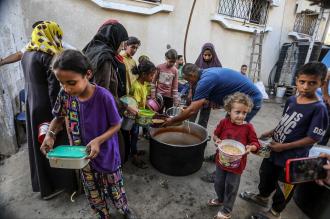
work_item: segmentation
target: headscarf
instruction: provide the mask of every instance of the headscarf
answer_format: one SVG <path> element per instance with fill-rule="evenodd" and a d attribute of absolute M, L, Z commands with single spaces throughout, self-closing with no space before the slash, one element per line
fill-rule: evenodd
<path fill-rule="evenodd" d="M 91 41 L 87 44 L 83 50 L 85 54 L 90 60 L 96 74 L 100 68 L 105 61 L 111 61 L 111 62 L 115 69 L 118 67 L 118 63 L 120 63 L 120 57 L 116 58 L 118 49 L 121 43 L 122 42 L 128 40 L 128 35 L 125 27 L 116 20 L 109 20 L 103 23 L 96 34 Z"/>
<path fill-rule="evenodd" d="M 27 51 L 39 51 L 44 52 L 48 54 L 53 55 L 57 54 L 63 50 L 62 43 L 63 32 L 62 30 L 56 22 L 50 21 L 44 21 L 39 24 L 33 29 L 31 37 L 31 41 L 29 43 L 26 48 Z"/>
<path fill-rule="evenodd" d="M 211 43 L 205 43 L 202 48 L 201 52 L 198 58 L 195 63 L 199 68 L 204 69 L 210 68 L 213 67 L 222 67 L 222 66 L 219 60 L 215 51 L 214 45 Z M 205 62 L 203 58 L 203 53 L 204 55 L 205 50 L 210 50 L 212 55 L 212 58 L 210 62 Z"/>

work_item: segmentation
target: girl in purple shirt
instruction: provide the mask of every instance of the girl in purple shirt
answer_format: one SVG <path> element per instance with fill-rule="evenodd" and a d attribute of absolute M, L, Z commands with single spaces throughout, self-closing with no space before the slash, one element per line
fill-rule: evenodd
<path fill-rule="evenodd" d="M 106 200 L 110 198 L 116 208 L 120 210 L 124 213 L 126 218 L 134 218 L 128 206 L 123 183 L 117 133 L 121 126 L 121 119 L 118 113 L 114 99 L 111 93 L 105 89 L 89 82 L 89 80 L 92 76 L 91 66 L 88 59 L 81 52 L 74 50 L 66 50 L 57 57 L 53 63 L 53 69 L 56 77 L 62 86 L 62 88 L 58 95 L 53 111 L 55 117 L 50 124 L 49 130 L 41 147 L 41 151 L 45 154 L 53 148 L 56 133 L 61 129 L 65 123 L 65 117 L 68 117 L 67 128 L 71 145 L 86 145 L 86 148 L 89 153 L 87 159 L 91 159 L 90 163 L 82 169 L 81 176 L 87 198 L 92 209 L 98 214 L 99 218 L 110 218 L 109 209 Z"/>

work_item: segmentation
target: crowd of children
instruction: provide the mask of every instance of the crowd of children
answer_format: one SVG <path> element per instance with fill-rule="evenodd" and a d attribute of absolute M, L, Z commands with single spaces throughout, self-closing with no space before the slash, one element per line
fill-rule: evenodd
<path fill-rule="evenodd" d="M 164 106 L 160 113 L 169 108 L 180 104 L 179 91 L 179 80 L 182 80 L 183 57 L 172 48 L 165 53 L 165 63 L 155 66 L 146 55 L 140 56 L 137 64 L 133 57 L 141 44 L 140 40 L 134 36 L 128 37 L 126 29 L 116 20 L 107 20 L 99 29 L 97 33 L 83 50 L 84 54 L 76 50 L 63 50 L 60 41 L 42 51 L 43 45 L 36 43 L 38 33 L 34 32 L 32 40 L 23 59 L 23 63 L 37 52 L 48 53 L 55 56 L 50 68 L 54 71 L 52 82 L 56 78 L 62 89 L 54 95 L 58 97 L 48 104 L 53 108 L 52 113 L 54 117 L 50 124 L 49 129 L 40 149 L 45 154 L 56 146 L 55 140 L 64 125 L 67 129 L 70 145 L 86 145 L 91 161 L 81 172 L 81 178 L 87 198 L 91 207 L 100 218 L 110 218 L 108 203 L 109 198 L 114 206 L 128 218 L 136 218 L 128 205 L 123 182 L 122 165 L 131 155 L 133 164 L 140 168 L 147 168 L 146 163 L 141 159 L 142 151 L 136 150 L 139 136 L 139 125 L 135 123 L 130 131 L 120 131 L 123 111 L 134 115 L 147 107 L 147 99 L 161 95 L 164 101 Z M 242 192 L 239 197 L 266 207 L 271 194 L 275 191 L 272 206 L 269 211 L 257 214 L 254 218 L 278 218 L 292 196 L 292 192 L 286 198 L 278 184 L 278 180 L 283 181 L 284 165 L 287 159 L 307 156 L 312 145 L 321 140 L 328 125 L 328 112 L 324 103 L 316 94 L 316 90 L 324 84 L 327 70 L 324 64 L 316 62 L 304 65 L 298 72 L 296 79 L 297 95 L 289 98 L 284 107 L 282 118 L 276 128 L 260 136 L 272 138 L 271 146 L 271 157 L 263 160 L 259 170 L 260 182 L 258 188 L 260 193 Z M 214 131 L 213 141 L 218 144 L 227 139 L 235 140 L 245 145 L 246 151 L 237 168 L 230 168 L 222 165 L 219 161 L 219 150 L 215 159 L 216 167 L 214 182 L 216 197 L 206 202 L 210 206 L 218 206 L 219 210 L 214 219 L 230 219 L 238 191 L 241 175 L 245 168 L 249 152 L 258 152 L 260 145 L 256 133 L 248 115 L 253 108 L 253 102 L 248 95 L 237 92 L 225 97 L 224 106 L 228 116 L 221 120 Z M 207 43 L 203 47 L 200 55 L 196 62 L 202 69 L 222 66 L 211 43 Z M 138 109 L 120 105 L 118 98 L 125 95 L 130 95 L 137 101 Z M 55 26 L 59 35 L 57 39 L 62 39 L 62 33 L 57 24 L 43 22 L 35 27 L 40 32 L 42 25 Z M 123 136 L 126 150 L 124 161 L 120 153 L 121 136 Z M 23 68 L 26 78 L 31 77 L 31 72 L 24 64 Z M 191 98 L 194 92 L 194 87 L 185 90 Z M 241 73 L 246 74 L 247 65 L 242 65 Z M 27 92 L 35 92 L 31 87 Z"/>

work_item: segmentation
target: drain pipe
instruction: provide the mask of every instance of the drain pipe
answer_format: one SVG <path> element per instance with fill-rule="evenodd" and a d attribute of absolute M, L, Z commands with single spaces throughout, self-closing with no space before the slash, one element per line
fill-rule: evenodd
<path fill-rule="evenodd" d="M 186 29 L 184 41 L 184 61 L 186 64 L 186 50 L 187 38 L 189 30 L 190 25 L 193 12 L 195 7 L 196 1 L 197 0 L 194 0 L 192 6 L 192 8 L 191 8 L 189 17 Z"/>
<path fill-rule="evenodd" d="M 315 27 L 310 43 L 308 51 L 306 56 L 305 63 L 305 64 L 309 62 L 311 55 L 314 45 L 315 41 L 319 28 L 322 18 L 323 18 L 324 8 L 322 7 L 316 23 Z"/>
<path fill-rule="evenodd" d="M 330 30 L 329 27 L 330 29 L 330 11 L 328 11 L 328 16 L 324 32 L 322 36 L 322 38 L 321 42 L 324 43 L 326 39 L 327 35 L 327 34 Z"/>

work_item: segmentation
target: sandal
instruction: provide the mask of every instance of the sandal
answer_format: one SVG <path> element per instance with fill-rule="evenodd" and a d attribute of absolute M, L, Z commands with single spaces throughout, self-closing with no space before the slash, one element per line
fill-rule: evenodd
<path fill-rule="evenodd" d="M 212 207 L 217 206 L 221 206 L 222 204 L 223 203 L 218 201 L 220 200 L 216 199 L 210 199 L 207 203 L 207 205 Z"/>
<path fill-rule="evenodd" d="M 214 216 L 213 219 L 230 219 L 231 217 L 231 215 L 229 214 L 227 215 L 223 214 L 220 210 L 217 214 L 217 215 Z"/>
<path fill-rule="evenodd" d="M 254 203 L 259 205 L 263 207 L 268 207 L 268 199 L 261 198 L 260 196 L 254 193 L 245 191 L 245 192 L 240 193 L 239 196 L 241 198 L 246 201 Z"/>
<path fill-rule="evenodd" d="M 135 166 L 139 168 L 144 169 L 148 168 L 147 164 L 142 160 L 137 159 L 133 159 L 132 162 Z"/>
<path fill-rule="evenodd" d="M 254 219 L 281 219 L 281 217 L 280 213 L 274 212 L 273 214 L 272 210 L 270 210 L 266 212 L 259 212 L 254 215 L 253 215 L 249 218 Z"/>

